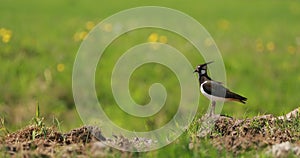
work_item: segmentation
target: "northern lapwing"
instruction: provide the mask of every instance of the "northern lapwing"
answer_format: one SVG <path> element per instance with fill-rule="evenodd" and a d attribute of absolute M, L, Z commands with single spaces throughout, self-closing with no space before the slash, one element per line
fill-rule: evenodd
<path fill-rule="evenodd" d="M 210 100 L 212 101 L 212 107 L 210 112 L 210 116 L 214 114 L 215 109 L 216 101 L 237 101 L 242 103 L 245 104 L 247 100 L 248 99 L 240 95 L 230 91 L 230 90 L 223 86 L 221 82 L 218 82 L 211 79 L 207 74 L 207 65 L 213 62 L 211 61 L 212 62 L 205 63 L 197 66 L 194 72 L 194 73 L 197 72 L 199 76 L 200 90 L 202 94 Z"/>

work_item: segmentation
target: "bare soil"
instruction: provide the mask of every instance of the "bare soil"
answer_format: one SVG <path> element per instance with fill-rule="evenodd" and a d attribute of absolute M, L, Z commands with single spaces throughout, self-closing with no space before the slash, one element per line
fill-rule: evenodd
<path fill-rule="evenodd" d="M 221 148 L 225 148 L 226 150 L 231 151 L 235 153 L 242 152 L 252 149 L 256 149 L 269 146 L 269 145 L 273 145 L 288 141 L 293 143 L 300 144 L 300 134 L 299 130 L 295 130 L 286 127 L 287 121 L 285 120 L 280 120 L 274 119 L 274 117 L 270 115 L 266 115 L 265 117 L 259 117 L 251 119 L 240 120 L 231 118 L 222 117 L 216 121 L 215 130 L 215 134 L 211 136 L 214 145 L 221 149 Z M 288 121 L 288 123 L 292 123 L 292 121 Z"/>
<path fill-rule="evenodd" d="M 213 132 L 210 137 L 212 138 L 212 142 L 217 148 L 221 149 L 225 149 L 232 152 L 236 154 L 250 150 L 260 149 L 282 143 L 287 142 L 291 143 L 300 148 L 300 124 L 299 109 L 296 109 L 291 112 L 283 116 L 277 117 L 272 116 L 274 115 L 265 115 L 247 119 L 236 119 L 228 117 L 219 117 L 216 121 Z M 300 153 L 296 153 L 300 155 Z"/>
<path fill-rule="evenodd" d="M 8 155 L 22 155 L 22 157 L 42 156 L 49 157 L 56 156 L 61 154 L 62 157 L 67 157 L 73 155 L 87 155 L 84 149 L 87 145 L 97 141 L 95 137 L 91 133 L 89 129 L 93 127 L 82 127 L 71 131 L 67 133 L 63 134 L 59 132 L 54 128 L 46 128 L 43 130 L 39 127 L 32 125 L 18 131 L 14 133 L 7 135 L 4 140 L 4 147 Z M 35 138 L 33 138 L 33 134 L 39 132 L 39 134 L 35 134 Z M 103 136 L 103 140 L 99 141 L 104 141 L 105 139 Z M 101 132 L 99 129 L 99 135 Z"/>

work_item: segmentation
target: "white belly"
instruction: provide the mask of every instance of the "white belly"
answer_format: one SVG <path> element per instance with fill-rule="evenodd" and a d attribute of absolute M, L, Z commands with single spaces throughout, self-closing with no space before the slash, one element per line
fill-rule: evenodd
<path fill-rule="evenodd" d="M 200 89 L 201 93 L 207 98 L 212 101 L 222 101 L 223 102 L 228 100 L 225 98 L 214 96 L 210 95 L 205 92 L 203 88 L 203 84 L 207 82 L 206 80 L 205 82 L 201 84 Z"/>

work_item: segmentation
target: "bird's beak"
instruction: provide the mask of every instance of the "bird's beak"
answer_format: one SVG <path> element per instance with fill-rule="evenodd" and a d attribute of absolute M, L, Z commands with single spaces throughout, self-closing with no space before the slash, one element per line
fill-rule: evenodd
<path fill-rule="evenodd" d="M 194 73 L 199 71 L 196 70 L 198 69 L 194 70 L 193 74 Z"/>

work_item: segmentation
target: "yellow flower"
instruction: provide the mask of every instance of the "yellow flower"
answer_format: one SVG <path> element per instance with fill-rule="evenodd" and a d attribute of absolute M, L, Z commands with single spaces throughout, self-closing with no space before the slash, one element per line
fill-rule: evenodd
<path fill-rule="evenodd" d="M 92 30 L 94 28 L 95 24 L 93 21 L 89 21 L 86 23 L 86 27 L 84 27 L 88 30 Z"/>
<path fill-rule="evenodd" d="M 104 24 L 105 25 L 101 28 L 106 32 L 111 32 L 113 28 L 112 24 L 108 23 Z"/>
<path fill-rule="evenodd" d="M 82 31 L 80 32 L 76 32 L 73 37 L 74 41 L 77 41 L 75 42 L 80 41 L 84 40 L 88 33 L 86 31 Z"/>
<path fill-rule="evenodd" d="M 275 44 L 272 42 L 268 42 L 266 46 L 267 50 L 271 52 L 274 51 L 275 47 Z"/>
<path fill-rule="evenodd" d="M 148 42 L 157 42 L 158 41 L 158 37 L 159 37 L 157 33 L 151 33 L 149 37 L 148 38 Z"/>
<path fill-rule="evenodd" d="M 65 65 L 61 63 L 57 65 L 57 71 L 59 72 L 63 72 L 65 69 Z"/>
<path fill-rule="evenodd" d="M 8 43 L 10 40 L 12 35 L 12 31 L 4 28 L 0 28 L 0 35 L 2 38 L 2 42 L 4 43 Z"/>
<path fill-rule="evenodd" d="M 230 22 L 229 21 L 225 19 L 222 19 L 218 21 L 218 27 L 222 30 L 228 30 L 230 26 Z"/>
<path fill-rule="evenodd" d="M 204 45 L 207 47 L 211 47 L 209 46 L 213 45 L 213 39 L 211 38 L 206 38 L 204 42 Z"/>
<path fill-rule="evenodd" d="M 288 46 L 287 49 L 288 53 L 291 54 L 295 54 L 296 50 L 297 49 L 293 46 Z"/>
<path fill-rule="evenodd" d="M 159 37 L 159 42 L 163 43 L 167 43 L 168 41 L 167 37 L 163 35 Z"/>
<path fill-rule="evenodd" d="M 88 33 L 85 31 L 83 31 L 79 33 L 79 36 L 81 40 L 85 40 L 84 39 L 87 35 Z"/>
<path fill-rule="evenodd" d="M 2 36 L 2 40 L 4 43 L 8 43 L 10 41 L 11 35 L 7 34 L 6 34 Z"/>

